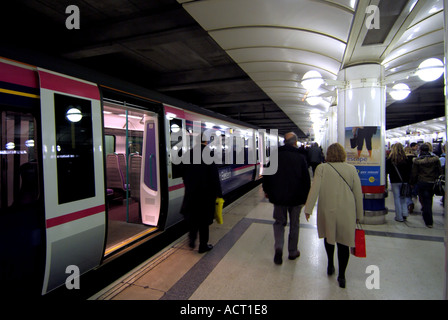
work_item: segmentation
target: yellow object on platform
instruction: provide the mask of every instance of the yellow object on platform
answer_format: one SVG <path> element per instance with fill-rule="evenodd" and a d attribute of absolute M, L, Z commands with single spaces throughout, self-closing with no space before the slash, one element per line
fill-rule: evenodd
<path fill-rule="evenodd" d="M 216 199 L 215 214 L 215 220 L 216 220 L 218 224 L 223 224 L 223 219 L 222 212 L 223 208 L 224 200 L 223 198 L 218 198 Z"/>

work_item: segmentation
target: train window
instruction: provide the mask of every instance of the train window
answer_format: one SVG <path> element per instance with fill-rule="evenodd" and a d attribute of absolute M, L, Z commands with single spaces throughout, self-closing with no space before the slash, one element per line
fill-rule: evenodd
<path fill-rule="evenodd" d="M 56 144 L 57 166 L 58 190 L 58 198 L 59 204 L 75 201 L 96 196 L 95 195 L 94 162 L 93 155 L 93 142 L 91 101 L 59 94 L 54 94 L 55 112 Z"/>
<path fill-rule="evenodd" d="M 2 111 L 0 114 L 0 174 L 0 209 L 5 209 L 14 206 L 19 206 L 33 203 L 37 200 L 40 192 L 38 180 L 37 145 L 36 121 L 33 114 L 8 111 Z"/>
<path fill-rule="evenodd" d="M 115 153 L 116 137 L 113 135 L 107 135 L 107 134 L 104 136 L 105 140 L 105 152 L 106 154 Z"/>

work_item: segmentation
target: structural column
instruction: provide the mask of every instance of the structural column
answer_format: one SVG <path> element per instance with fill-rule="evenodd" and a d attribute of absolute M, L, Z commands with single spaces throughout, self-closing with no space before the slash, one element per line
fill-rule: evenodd
<path fill-rule="evenodd" d="M 385 223 L 385 216 L 387 212 L 385 205 L 385 124 L 386 88 L 383 84 L 384 70 L 380 64 L 364 64 L 345 68 L 338 74 L 338 80 L 345 84 L 338 89 L 338 129 L 338 142 L 345 147 L 347 154 L 347 163 L 353 164 L 357 168 L 361 181 L 364 198 L 364 224 L 380 224 Z"/>
<path fill-rule="evenodd" d="M 444 0 L 444 42 L 445 46 L 444 63 L 444 73 L 445 95 L 445 121 L 447 124 L 448 116 L 448 65 L 448 30 L 447 32 L 448 24 L 448 0 Z M 445 217 L 445 287 L 444 298 L 448 301 L 448 213 L 447 206 L 446 204 L 444 209 Z M 445 177 L 447 176 L 448 170 L 448 166 L 445 166 Z M 447 197 L 447 189 L 445 186 L 445 200 Z M 447 126 L 445 126 L 445 132 L 447 132 Z"/>

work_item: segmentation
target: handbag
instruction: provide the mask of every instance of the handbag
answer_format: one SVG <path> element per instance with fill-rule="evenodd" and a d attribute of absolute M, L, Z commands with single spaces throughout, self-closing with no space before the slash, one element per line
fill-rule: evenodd
<path fill-rule="evenodd" d="M 412 188 L 410 184 L 406 183 L 402 183 L 401 187 L 400 188 L 400 197 L 411 197 L 412 192 Z"/>
<path fill-rule="evenodd" d="M 441 175 L 435 180 L 433 188 L 434 194 L 438 196 L 442 196 L 445 195 L 445 189 L 444 191 L 445 181 L 445 175 Z"/>
<path fill-rule="evenodd" d="M 223 198 L 218 198 L 216 199 L 215 208 L 215 212 L 214 217 L 218 224 L 223 224 L 223 219 L 222 212 L 223 208 L 224 200 Z"/>
<path fill-rule="evenodd" d="M 362 258 L 366 258 L 366 247 L 365 236 L 365 232 L 360 224 L 359 223 L 357 227 L 355 230 L 355 247 L 351 248 L 351 252 L 354 256 Z"/>
<path fill-rule="evenodd" d="M 352 138 L 350 138 L 350 145 L 352 149 L 357 147 L 357 140 L 358 140 L 356 136 Z"/>

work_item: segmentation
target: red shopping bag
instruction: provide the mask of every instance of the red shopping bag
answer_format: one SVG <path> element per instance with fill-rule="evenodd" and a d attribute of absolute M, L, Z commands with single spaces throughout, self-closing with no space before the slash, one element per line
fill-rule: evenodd
<path fill-rule="evenodd" d="M 365 237 L 365 233 L 361 226 L 359 227 L 361 228 L 356 228 L 355 233 L 355 246 L 351 251 L 353 255 L 357 257 L 364 258 L 366 257 L 366 248 Z"/>

